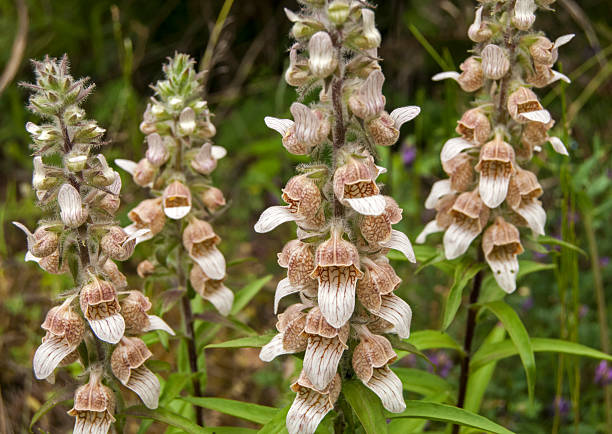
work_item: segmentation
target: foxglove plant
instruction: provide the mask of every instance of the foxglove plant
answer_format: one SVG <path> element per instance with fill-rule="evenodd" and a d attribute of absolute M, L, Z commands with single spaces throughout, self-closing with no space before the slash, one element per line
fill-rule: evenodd
<path fill-rule="evenodd" d="M 401 251 L 411 262 L 415 260 L 410 241 L 403 233 L 391 227 L 401 220 L 402 211 L 391 197 L 383 195 L 377 177 L 386 170 L 375 164 L 375 146 L 392 146 L 399 139 L 399 127 L 419 114 L 419 107 L 403 107 L 387 113 L 382 88 L 384 80 L 376 53 L 382 39 L 374 24 L 374 10 L 364 1 L 302 1 L 303 9 L 297 14 L 286 9 L 287 17 L 294 23 L 292 32 L 295 42 L 290 51 L 290 64 L 285 76 L 287 83 L 298 88 L 300 99 L 313 90 L 320 89 L 318 100 L 308 105 L 296 102 L 289 108 L 294 120 L 265 117 L 266 125 L 281 134 L 283 147 L 294 155 L 311 155 L 312 163 L 300 166 L 297 175 L 290 179 L 282 191 L 283 206 L 272 206 L 264 211 L 255 226 L 257 233 L 269 232 L 282 223 L 292 221 L 297 224 L 297 238 L 288 242 L 278 256 L 279 265 L 287 269 L 287 277 L 279 282 L 275 296 L 275 313 L 281 298 L 298 293 L 301 302 L 292 305 L 277 317 L 278 334 L 261 350 L 260 359 L 269 361 L 280 355 L 304 352 L 303 370 L 291 388 L 297 394 L 287 416 L 286 424 L 290 433 L 312 433 L 334 405 L 340 393 L 342 380 L 356 377 L 379 396 L 384 407 L 391 412 L 401 412 L 405 408 L 401 381 L 388 367 L 397 357 L 384 333 L 408 338 L 412 313 L 407 303 L 393 293 L 402 282 L 385 256 L 390 249 Z"/>
<path fill-rule="evenodd" d="M 454 79 L 465 92 L 477 92 L 471 109 L 463 114 L 456 127 L 459 136 L 446 141 L 441 152 L 442 166 L 449 178 L 435 183 L 425 203 L 426 208 L 437 210 L 436 218 L 427 224 L 416 241 L 423 244 L 428 234 L 443 231 L 444 252 L 447 259 L 456 259 L 466 254 L 471 244 L 476 243 L 479 263 L 486 261 L 499 287 L 507 293 L 515 292 L 519 267 L 518 256 L 524 251 L 518 227 L 528 227 L 536 237 L 545 233 L 546 213 L 539 198 L 544 193 L 535 173 L 527 169 L 534 152 L 540 152 L 548 141 L 559 154 L 568 155 L 567 150 L 559 138 L 548 134 L 554 123 L 549 112 L 543 107 L 533 89 L 540 88 L 559 80 L 570 81 L 567 77 L 552 69 L 558 57 L 558 48 L 572 39 L 573 35 L 561 36 L 553 43 L 540 32 L 532 30 L 537 8 L 547 9 L 554 1 L 516 0 L 482 0 L 467 34 L 475 44 L 470 57 L 460 65 L 461 72 L 445 72 L 435 75 L 433 80 Z M 483 275 L 482 269 L 474 277 L 467 319 L 457 405 L 463 408 L 466 398 L 470 368 L 470 357 Z M 533 383 L 528 374 L 529 394 L 533 392 Z M 454 425 L 453 432 L 458 433 L 458 425 Z"/>
<path fill-rule="evenodd" d="M 477 92 L 472 108 L 466 111 L 458 122 L 456 131 L 460 136 L 447 140 L 441 151 L 442 166 L 449 178 L 435 183 L 425 203 L 426 208 L 437 210 L 436 218 L 428 223 L 417 239 L 421 244 L 430 233 L 443 231 L 444 251 L 447 259 L 457 258 L 465 254 L 472 243 L 482 234 L 481 247 L 485 258 L 499 286 L 508 294 L 516 290 L 516 278 L 518 271 L 518 256 L 524 251 L 517 226 L 529 228 L 535 236 L 544 234 L 546 213 L 539 198 L 544 193 L 536 175 L 527 169 L 534 152 L 539 152 L 548 141 L 559 154 L 568 155 L 566 148 L 559 138 L 548 134 L 554 123 L 549 112 L 543 107 L 533 89 L 543 87 L 558 80 L 570 81 L 567 77 L 552 69 L 558 57 L 558 48 L 571 40 L 574 35 L 562 35 L 553 43 L 542 34 L 531 29 L 534 22 L 536 8 L 548 9 L 552 1 L 514 0 L 510 1 L 481 1 L 473 24 L 469 27 L 468 36 L 475 43 L 472 56 L 461 64 L 462 73 L 446 72 L 435 75 L 433 80 L 454 79 L 465 92 Z"/>
<path fill-rule="evenodd" d="M 33 234 L 22 223 L 14 222 L 27 235 L 28 249 L 26 260 L 37 262 L 45 271 L 56 274 L 71 273 L 75 286 L 61 295 L 62 302 L 50 310 L 41 326 L 46 333 L 34 356 L 33 365 L 36 378 L 53 382 L 56 368 L 79 361 L 89 377 L 88 383 L 76 389 L 73 408 L 68 413 L 75 417 L 74 433 L 108 433 L 114 420 L 115 403 L 124 401 L 115 393 L 120 390 L 116 380 L 136 393 L 148 408 L 157 408 L 161 383 L 145 364 L 152 354 L 138 335 L 147 331 L 157 329 L 173 333 L 169 326 L 159 317 L 147 314 L 150 305 L 145 297 L 137 291 L 127 291 L 127 280 L 113 261 L 125 261 L 133 253 L 137 237 L 146 235 L 147 229 L 129 234 L 118 225 L 114 217 L 120 203 L 121 180 L 118 173 L 109 167 L 103 154 L 95 153 L 96 149 L 108 143 L 103 140 L 105 130 L 97 125 L 96 121 L 87 119 L 81 105 L 94 88 L 87 78 L 76 80 L 69 74 L 68 60 L 65 56 L 60 60 L 46 58 L 41 62 L 33 61 L 36 83 L 22 85 L 34 91 L 29 100 L 29 109 L 43 119 L 42 124 L 26 123 L 26 129 L 33 139 L 34 161 L 33 184 L 38 202 L 45 214 Z M 138 300 L 140 308 L 129 308 L 133 300 Z M 51 161 L 60 161 L 61 165 L 55 165 Z"/>
<path fill-rule="evenodd" d="M 212 144 L 211 139 L 216 133 L 207 104 L 203 99 L 202 74 L 195 73 L 195 61 L 185 54 L 176 54 L 162 67 L 165 77 L 153 86 L 155 93 L 146 109 L 140 129 L 146 136 L 147 149 L 144 157 L 138 162 L 119 159 L 116 164 L 131 174 L 135 183 L 149 189 L 153 198 L 144 200 L 129 212 L 128 216 L 132 223 L 123 230 L 136 237 L 136 244 L 154 237 L 165 251 L 179 243 L 173 261 L 159 255 L 138 265 L 138 273 L 143 277 L 156 275 L 156 270 L 162 270 L 159 275 L 171 275 L 182 295 L 182 309 L 192 373 L 198 372 L 191 303 L 187 291 L 187 275 L 194 291 L 204 299 L 210 301 L 223 316 L 229 313 L 233 303 L 233 292 L 225 286 L 226 268 L 225 258 L 217 247 L 221 240 L 210 223 L 226 204 L 222 191 L 212 185 L 211 175 L 217 165 L 217 161 L 226 155 L 226 149 Z M 194 395 L 201 396 L 199 380 L 194 379 Z M 197 408 L 198 423 L 202 422 L 201 410 Z M 145 235 L 136 236 L 142 229 L 148 230 Z M 167 222 L 167 218 L 175 221 Z"/>

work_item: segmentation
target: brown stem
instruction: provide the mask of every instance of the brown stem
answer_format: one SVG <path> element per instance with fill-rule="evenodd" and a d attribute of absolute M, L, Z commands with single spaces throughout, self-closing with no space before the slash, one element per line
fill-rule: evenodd
<path fill-rule="evenodd" d="M 193 392 L 195 397 L 201 397 L 202 393 L 200 385 L 200 381 L 197 375 L 198 371 L 197 356 L 193 323 L 193 316 L 190 301 L 186 290 L 181 299 L 182 305 L 182 313 L 184 324 L 190 368 L 192 373 L 192 377 Z M 180 288 L 186 289 L 186 280 L 182 265 L 183 250 L 179 247 L 177 257 L 177 276 Z M 196 417 L 196 422 L 199 426 L 203 426 L 203 408 L 194 405 Z M 179 230 L 180 233 L 181 222 L 178 220 Z"/>
<path fill-rule="evenodd" d="M 515 54 L 517 45 L 515 39 L 516 31 L 511 23 L 510 18 L 512 16 L 516 1 L 517 0 L 512 0 L 508 6 L 507 12 L 508 16 L 508 21 L 507 26 L 504 32 L 504 45 L 508 52 L 510 63 L 510 67 L 507 73 L 500 81 L 500 90 L 497 109 L 497 122 L 505 125 L 508 115 L 506 108 L 508 93 L 508 87 L 512 77 L 512 67 L 515 60 Z"/>
<path fill-rule="evenodd" d="M 469 300 L 470 304 L 468 312 L 464 342 L 464 351 L 465 355 L 461 363 L 461 369 L 457 402 L 457 407 L 463 408 L 465 401 L 469 376 L 469 366 L 471 358 L 471 349 L 476 326 L 477 308 L 475 305 L 478 301 L 479 296 L 482 284 L 483 274 L 483 270 L 480 270 L 474 278 L 473 285 Z M 481 246 L 478 244 L 478 262 L 483 262 L 484 259 Z M 459 431 L 459 425 L 453 425 L 452 433 L 457 434 Z"/>
<path fill-rule="evenodd" d="M 342 64 L 342 53 L 341 55 L 342 39 L 337 34 L 334 38 L 334 42 L 337 52 L 337 56 L 340 73 L 334 77 L 331 84 L 332 96 L 332 103 L 334 115 L 333 138 L 333 143 L 332 168 L 334 174 L 337 167 L 337 163 L 339 151 L 345 144 L 346 127 L 344 123 L 342 100 L 343 77 Z M 339 219 L 344 217 L 344 207 L 334 194 L 334 206 L 333 210 L 334 218 Z"/>

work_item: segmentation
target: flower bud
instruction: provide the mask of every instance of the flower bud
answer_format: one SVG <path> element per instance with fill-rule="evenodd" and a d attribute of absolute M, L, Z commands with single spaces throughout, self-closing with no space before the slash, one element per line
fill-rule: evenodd
<path fill-rule="evenodd" d="M 341 25 L 344 24 L 348 17 L 350 12 L 350 7 L 349 3 L 345 0 L 333 0 L 328 6 L 327 12 L 329 18 L 331 22 L 337 25 Z"/>
<path fill-rule="evenodd" d="M 123 337 L 112 353 L 110 362 L 112 371 L 115 377 L 119 379 L 122 384 L 135 392 L 141 399 L 147 408 L 152 409 L 156 409 L 158 405 L 160 390 L 160 383 L 158 378 L 143 364 L 153 355 L 142 340 L 138 338 L 131 338 Z"/>
<path fill-rule="evenodd" d="M 74 400 L 74 407 L 67 413 L 75 418 L 74 434 L 101 433 L 108 433 L 115 420 L 113 415 L 115 410 L 115 398 L 112 390 L 101 383 L 101 369 L 92 371 L 88 383 L 78 388 L 75 393 Z"/>
<path fill-rule="evenodd" d="M 289 85 L 297 87 L 301 86 L 306 83 L 309 79 L 309 73 L 308 64 L 307 60 L 303 58 L 298 56 L 297 50 L 298 44 L 294 44 L 290 51 L 290 64 L 288 68 L 285 73 L 285 80 Z"/>
<path fill-rule="evenodd" d="M 179 181 L 174 181 L 164 189 L 162 204 L 164 211 L 167 217 L 176 220 L 182 219 L 184 217 L 191 211 L 192 202 L 191 193 L 188 187 Z"/>
<path fill-rule="evenodd" d="M 149 186 L 153 181 L 156 173 L 156 169 L 147 158 L 144 158 L 139 161 L 134 170 L 133 174 L 133 179 L 136 184 L 142 187 Z"/>
<path fill-rule="evenodd" d="M 208 143 L 203 144 L 193 160 L 191 161 L 191 165 L 193 169 L 200 173 L 204 175 L 209 175 L 216 169 L 217 165 L 217 161 L 212 155 L 212 145 Z"/>
<path fill-rule="evenodd" d="M 59 178 L 48 176 L 41 156 L 35 156 L 33 160 L 33 166 L 34 168 L 33 173 L 32 184 L 35 189 L 41 191 L 47 190 L 57 184 Z"/>
<path fill-rule="evenodd" d="M 178 131 L 179 135 L 185 136 L 189 135 L 193 133 L 196 127 L 195 114 L 194 110 L 190 107 L 185 107 L 181 112 L 179 116 L 178 127 Z"/>
<path fill-rule="evenodd" d="M 60 210 L 61 221 L 68 227 L 75 228 L 82 225 L 87 220 L 88 214 L 87 209 L 82 206 L 82 200 L 78 191 L 71 184 L 64 184 L 59 188 L 58 199 L 58 203 Z"/>
<path fill-rule="evenodd" d="M 155 117 L 152 112 L 152 107 L 150 103 L 147 106 L 143 115 L 143 120 L 139 126 L 140 131 L 144 134 L 148 135 L 156 132 L 156 124 L 155 126 L 156 121 Z"/>
<path fill-rule="evenodd" d="M 64 160 L 64 166 L 69 170 L 74 173 L 79 172 L 85 169 L 87 162 L 88 157 L 87 153 L 85 153 L 77 149 L 75 149 L 66 154 Z"/>
<path fill-rule="evenodd" d="M 162 206 L 162 198 L 157 198 L 155 199 L 147 199 L 143 201 L 128 213 L 128 218 L 135 224 L 137 228 L 148 228 L 153 236 L 159 233 L 164 227 L 166 218 Z"/>
<path fill-rule="evenodd" d="M 370 49 L 379 47 L 381 42 L 381 36 L 375 25 L 375 12 L 369 9 L 363 8 L 362 7 L 361 12 L 363 23 L 362 33 L 354 40 L 355 45 L 362 49 Z"/>
<path fill-rule="evenodd" d="M 487 40 L 492 36 L 492 32 L 488 27 L 486 22 L 482 20 L 483 5 L 476 10 L 475 19 L 468 29 L 468 36 L 472 41 L 477 42 L 483 42 Z"/>
<path fill-rule="evenodd" d="M 102 266 L 102 270 L 104 274 L 111 282 L 114 287 L 118 289 L 125 288 L 127 285 L 127 279 L 125 275 L 119 271 L 118 267 L 113 260 L 107 259 Z"/>
<path fill-rule="evenodd" d="M 456 128 L 456 132 L 462 136 L 466 140 L 478 145 L 485 143 L 488 139 L 491 133 L 491 125 L 487 116 L 482 111 L 477 108 L 473 108 L 465 112 L 460 119 Z"/>
<path fill-rule="evenodd" d="M 226 205 L 226 201 L 222 191 L 215 187 L 209 187 L 201 194 L 201 198 L 205 206 L 212 212 L 214 212 L 218 209 Z"/>
<path fill-rule="evenodd" d="M 146 159 L 155 167 L 160 167 L 168 161 L 170 155 L 167 148 L 159 134 L 155 132 L 146 136 L 148 148 L 146 152 Z"/>
<path fill-rule="evenodd" d="M 482 64 L 481 64 L 484 77 L 494 80 L 500 79 L 507 74 L 510 68 L 510 62 L 504 50 L 499 46 L 492 44 L 488 44 L 483 50 L 481 54 L 482 58 Z"/>
<path fill-rule="evenodd" d="M 334 72 L 337 66 L 336 53 L 331 38 L 327 32 L 323 31 L 319 31 L 312 36 L 308 44 L 309 56 L 308 64 L 311 72 L 316 78 L 325 78 Z"/>
<path fill-rule="evenodd" d="M 109 282 L 93 277 L 88 283 L 83 286 L 80 292 L 80 305 L 83 313 L 94 333 L 99 339 L 113 344 L 117 343 L 124 334 L 125 324 L 123 317 L 119 313 L 121 308 L 117 299 L 117 295 L 114 286 Z"/>
<path fill-rule="evenodd" d="M 118 261 L 125 261 L 133 254 L 136 243 L 136 238 L 130 238 L 122 228 L 118 226 L 112 226 L 102 238 L 100 244 L 102 251 L 112 259 Z"/>
<path fill-rule="evenodd" d="M 534 13 L 537 7 L 534 0 L 516 0 L 513 13 L 512 19 L 512 23 L 520 30 L 526 31 L 529 30 L 535 21 L 536 17 Z"/>
<path fill-rule="evenodd" d="M 143 260 L 138 264 L 137 269 L 137 273 L 139 277 L 143 279 L 151 275 L 155 272 L 155 267 L 153 263 L 151 261 L 147 260 Z"/>
<path fill-rule="evenodd" d="M 350 96 L 347 104 L 354 115 L 362 119 L 369 119 L 374 117 L 381 113 L 384 109 L 386 100 L 382 92 L 382 87 L 385 79 L 383 73 L 377 69 L 370 73 L 370 74 L 357 91 Z"/>

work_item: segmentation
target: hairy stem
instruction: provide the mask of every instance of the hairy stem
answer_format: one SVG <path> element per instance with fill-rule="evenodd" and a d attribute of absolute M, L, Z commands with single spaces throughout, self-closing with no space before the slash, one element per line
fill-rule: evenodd
<path fill-rule="evenodd" d="M 344 123 L 342 100 L 342 94 L 343 82 L 342 71 L 340 74 L 334 77 L 331 85 L 332 91 L 332 101 L 334 117 L 333 136 L 332 173 L 335 173 L 338 164 L 339 150 L 343 147 L 345 143 L 346 127 Z M 334 203 L 333 212 L 334 218 L 339 219 L 343 218 L 344 214 L 344 207 L 334 194 Z M 337 51 L 337 57 L 340 65 L 342 60 L 341 51 L 341 42 L 338 37 L 336 41 Z"/>
<path fill-rule="evenodd" d="M 471 358 L 471 351 L 473 339 L 475 333 L 477 313 L 478 309 L 475 305 L 478 301 L 482 284 L 483 276 L 482 268 L 474 277 L 472 290 L 470 294 L 468 313 L 464 342 L 464 351 L 465 355 L 461 363 L 461 369 L 458 394 L 457 403 L 457 407 L 463 408 L 465 401 L 469 376 L 469 366 Z M 478 262 L 483 262 L 484 260 L 481 246 L 477 244 L 478 254 Z M 457 434 L 459 431 L 459 425 L 453 425 L 452 433 Z"/>

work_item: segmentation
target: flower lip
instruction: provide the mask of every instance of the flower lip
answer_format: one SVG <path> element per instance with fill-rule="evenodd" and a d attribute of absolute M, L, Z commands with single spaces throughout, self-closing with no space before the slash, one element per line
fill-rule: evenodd
<path fill-rule="evenodd" d="M 165 215 L 172 219 L 177 220 L 181 219 L 187 215 L 191 210 L 192 202 L 191 193 L 188 187 L 179 181 L 174 181 L 164 189 L 162 202 Z"/>

